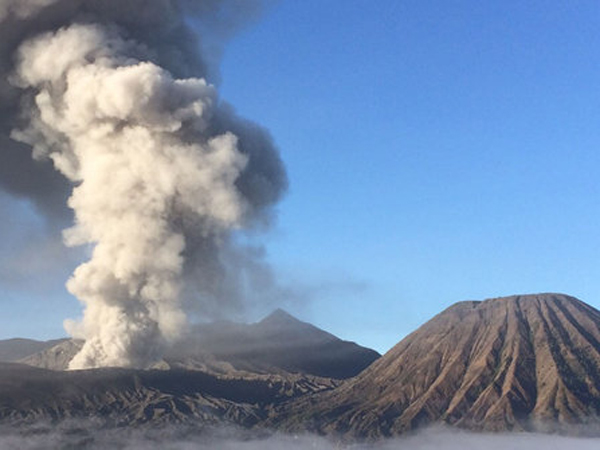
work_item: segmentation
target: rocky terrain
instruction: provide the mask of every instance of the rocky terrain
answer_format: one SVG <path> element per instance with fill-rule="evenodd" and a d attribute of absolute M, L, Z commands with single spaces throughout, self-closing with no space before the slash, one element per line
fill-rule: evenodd
<path fill-rule="evenodd" d="M 435 317 L 403 340 L 361 374 L 333 391 L 298 401 L 273 419 L 273 425 L 289 430 L 309 428 L 321 432 L 367 437 L 392 436 L 429 424 L 442 423 L 474 430 L 498 431 L 513 430 L 560 430 L 595 422 L 600 410 L 600 312 L 575 298 L 556 294 L 511 297 L 457 303 Z"/>
<path fill-rule="evenodd" d="M 245 427 L 252 427 L 264 421 L 275 406 L 287 400 L 336 387 L 339 381 L 297 374 L 253 376 L 216 376 L 202 371 L 186 370 L 147 370 L 103 369 L 79 371 L 53 371 L 12 363 L 0 363 L 0 420 L 14 426 L 71 419 L 93 419 L 104 426 L 131 426 L 149 424 L 155 426 L 167 424 L 190 424 L 205 426 L 225 423 Z"/>
<path fill-rule="evenodd" d="M 277 406 L 292 399 L 337 387 L 342 380 L 356 375 L 380 356 L 377 352 L 340 339 L 307 323 L 300 321 L 280 309 L 261 321 L 251 325 L 226 322 L 197 326 L 151 370 L 103 369 L 99 370 L 67 371 L 68 363 L 81 347 L 81 341 L 68 340 L 46 343 L 45 348 L 14 363 L 0 363 L 0 420 L 12 424 L 29 424 L 41 421 L 58 421 L 66 419 L 95 419 L 106 425 L 189 424 L 204 426 L 225 423 L 245 427 L 261 425 Z"/>
<path fill-rule="evenodd" d="M 64 339 L 51 346 L 48 346 L 36 352 L 20 358 L 17 360 L 2 360 L 5 362 L 17 362 L 35 367 L 53 370 L 67 370 L 70 361 L 81 348 L 84 342 L 71 339 Z"/>
<path fill-rule="evenodd" d="M 481 431 L 551 431 L 598 434 L 597 419 L 600 412 L 600 312 L 573 297 L 556 294 L 538 294 L 458 303 L 439 314 L 379 358 L 375 352 L 340 340 L 281 311 L 254 325 L 218 324 L 198 329 L 179 353 L 172 351 L 156 369 L 143 371 L 116 369 L 77 371 L 54 371 L 18 364 L 0 364 L 0 420 L 13 424 L 76 418 L 93 418 L 112 425 L 187 423 L 210 425 L 225 423 L 252 429 L 276 429 L 288 432 L 309 431 L 351 439 L 395 436 L 426 425 L 441 424 Z M 51 351 L 57 361 L 57 348 L 66 351 L 65 341 Z M 49 350 L 36 355 L 39 364 Z M 69 341 L 73 352 L 78 343 Z"/>

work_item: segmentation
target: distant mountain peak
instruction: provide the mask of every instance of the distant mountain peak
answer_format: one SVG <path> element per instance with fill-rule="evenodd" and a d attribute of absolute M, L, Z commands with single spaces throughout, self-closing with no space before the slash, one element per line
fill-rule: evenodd
<path fill-rule="evenodd" d="M 295 324 L 302 323 L 301 321 L 284 310 L 280 308 L 278 308 L 270 314 L 259 322 L 262 324 L 291 324 L 291 323 Z"/>

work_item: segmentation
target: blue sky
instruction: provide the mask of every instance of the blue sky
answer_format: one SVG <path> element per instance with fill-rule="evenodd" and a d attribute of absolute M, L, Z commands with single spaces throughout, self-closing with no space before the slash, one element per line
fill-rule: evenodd
<path fill-rule="evenodd" d="M 301 278 L 338 280 L 339 288 L 329 290 L 308 305 L 298 305 L 297 314 L 344 337 L 384 350 L 431 316 L 455 301 L 524 293 L 566 291 L 600 308 L 600 236 L 598 230 L 600 155 L 600 6 L 594 1 L 555 2 L 401 1 L 289 1 L 271 7 L 259 22 L 236 37 L 227 48 L 222 67 L 222 95 L 246 115 L 269 127 L 279 145 L 291 176 L 291 190 L 280 208 L 279 226 L 269 245 L 272 261 Z"/>
<path fill-rule="evenodd" d="M 384 351 L 436 313 L 456 301 L 524 293 L 565 292 L 600 308 L 600 235 L 598 231 L 600 196 L 600 5 L 595 1 L 545 2 L 502 1 L 281 0 L 268 7 L 260 19 L 235 36 L 226 48 L 221 67 L 220 94 L 243 114 L 267 127 L 278 144 L 290 175 L 290 191 L 280 206 L 278 225 L 265 239 L 270 260 L 284 281 L 314 292 L 308 299 L 283 305 L 290 312 L 344 338 Z M 61 288 L 69 272 L 58 270 L 47 273 L 48 282 L 25 289 L 5 282 L 0 337 L 24 336 L 47 338 L 62 335 L 62 318 L 79 315 L 79 305 Z M 36 220 L 22 204 L 13 218 L 35 230 Z M 0 256 L 10 255 L 8 237 L 0 246 Z"/>

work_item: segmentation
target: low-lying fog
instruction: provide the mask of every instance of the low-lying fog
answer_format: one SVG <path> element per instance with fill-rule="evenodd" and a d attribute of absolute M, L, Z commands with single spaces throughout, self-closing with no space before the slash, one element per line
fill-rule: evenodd
<path fill-rule="evenodd" d="M 40 425 L 18 430 L 4 429 L 0 431 L 0 448 L 4 450 L 30 450 L 54 448 L 69 449 L 89 449 L 94 450 L 107 449 L 136 450 L 149 449 L 182 450 L 194 449 L 247 450 L 309 449 L 326 450 L 346 449 L 357 450 L 394 450 L 399 449 L 426 450 L 453 449 L 460 450 L 527 450 L 541 448 L 545 450 L 597 450 L 600 446 L 600 438 L 579 438 L 550 435 L 520 433 L 512 434 L 479 434 L 443 429 L 430 429 L 411 436 L 369 444 L 340 444 L 322 437 L 311 435 L 291 436 L 282 434 L 265 436 L 250 435 L 242 431 L 223 430 L 199 433 L 197 429 L 174 427 L 158 429 L 142 429 L 95 430 L 93 424 L 72 423 L 55 428 L 49 425 Z"/>

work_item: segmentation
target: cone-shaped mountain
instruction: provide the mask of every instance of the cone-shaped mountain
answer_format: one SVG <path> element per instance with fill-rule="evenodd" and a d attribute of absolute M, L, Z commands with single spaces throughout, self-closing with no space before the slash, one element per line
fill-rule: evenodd
<path fill-rule="evenodd" d="M 306 428 L 329 432 L 371 437 L 396 435 L 420 426 L 441 422 L 471 429 L 488 430 L 556 429 L 572 424 L 581 424 L 595 419 L 600 410 L 600 312 L 573 297 L 557 294 L 539 294 L 457 303 L 436 316 L 403 340 L 361 374 L 333 391 L 321 394 L 312 399 L 301 399 L 275 421 L 286 429 Z"/>

